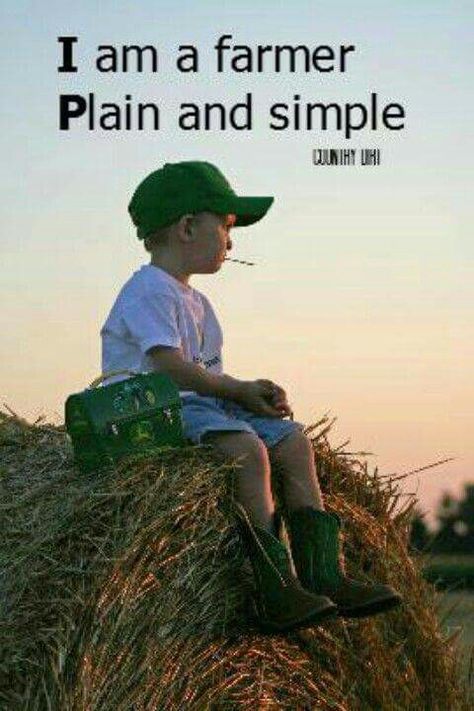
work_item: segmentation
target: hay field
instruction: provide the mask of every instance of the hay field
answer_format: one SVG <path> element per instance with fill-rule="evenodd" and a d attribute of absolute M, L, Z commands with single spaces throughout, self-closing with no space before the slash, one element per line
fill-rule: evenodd
<path fill-rule="evenodd" d="M 353 577 L 390 582 L 404 595 L 402 607 L 367 620 L 335 620 L 284 636 L 263 636 L 248 615 L 250 580 L 232 515 L 232 483 L 236 465 L 223 460 L 204 446 L 164 451 L 146 459 L 132 458 L 114 467 L 84 475 L 77 471 L 64 429 L 40 421 L 32 425 L 9 413 L 0 418 L 0 709 L 17 710 L 131 711 L 274 710 L 335 709 L 341 711 L 466 711 L 473 708 L 458 663 L 461 653 L 456 637 L 444 631 L 438 621 L 436 594 L 406 550 L 413 500 L 402 497 L 395 482 L 370 471 L 362 455 L 329 446 L 328 435 L 332 423 L 325 417 L 307 429 L 328 508 L 339 513 L 345 523 L 346 566 Z"/>

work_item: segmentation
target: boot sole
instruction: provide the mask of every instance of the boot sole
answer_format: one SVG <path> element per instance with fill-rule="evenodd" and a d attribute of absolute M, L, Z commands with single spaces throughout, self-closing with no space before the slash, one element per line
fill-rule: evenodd
<path fill-rule="evenodd" d="M 402 601 L 401 596 L 393 596 L 374 601 L 365 605 L 359 606 L 356 608 L 344 608 L 338 607 L 338 616 L 349 618 L 360 618 L 367 617 L 391 610 L 400 605 Z"/>
<path fill-rule="evenodd" d="M 304 627 L 315 625 L 322 621 L 332 617 L 337 617 L 338 609 L 335 605 L 328 605 L 328 606 L 299 619 L 288 622 L 284 624 L 280 624 L 259 618 L 254 607 L 254 616 L 261 631 L 268 633 L 283 633 L 295 630 Z"/>

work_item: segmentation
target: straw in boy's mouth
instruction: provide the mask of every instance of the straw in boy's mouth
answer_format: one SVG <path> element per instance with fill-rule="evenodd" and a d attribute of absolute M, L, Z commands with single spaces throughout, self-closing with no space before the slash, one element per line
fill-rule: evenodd
<path fill-rule="evenodd" d="M 255 265 L 255 263 L 250 262 L 242 260 L 235 259 L 227 257 L 223 260 L 226 261 L 230 261 L 242 264 L 249 265 Z"/>

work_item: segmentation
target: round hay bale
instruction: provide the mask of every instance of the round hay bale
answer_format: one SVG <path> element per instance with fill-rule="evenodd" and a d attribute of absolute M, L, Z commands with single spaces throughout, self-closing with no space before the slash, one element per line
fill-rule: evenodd
<path fill-rule="evenodd" d="M 408 553 L 407 540 L 414 499 L 405 501 L 393 481 L 368 472 L 367 462 L 328 444 L 327 435 L 331 425 L 325 417 L 306 431 L 312 439 L 317 467 L 328 508 L 344 518 L 346 563 L 350 575 L 393 583 L 405 598 L 401 609 L 360 621 L 337 619 L 292 634 L 271 636 L 260 633 L 247 614 L 251 581 L 229 506 L 235 467 L 204 446 L 165 451 L 147 459 L 129 459 L 117 466 L 84 475 L 75 468 L 65 429 L 38 422 L 32 425 L 13 415 L 2 414 L 0 424 L 1 545 L 0 549 L 0 704 L 4 709 L 72 709 L 101 711 L 215 709 L 341 709 L 465 710 L 472 707 L 458 669 L 459 653 L 454 640 L 444 637 L 437 621 L 435 594 Z M 275 472 L 275 494 L 280 489 Z"/>

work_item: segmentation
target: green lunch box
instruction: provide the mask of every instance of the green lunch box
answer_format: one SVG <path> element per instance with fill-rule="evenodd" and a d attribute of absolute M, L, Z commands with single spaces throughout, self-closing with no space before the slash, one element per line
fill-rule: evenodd
<path fill-rule="evenodd" d="M 184 446 L 187 442 L 183 434 L 180 397 L 178 388 L 170 377 L 162 373 L 141 373 L 115 383 L 98 387 L 105 380 L 113 376 L 126 373 L 131 375 L 131 371 L 115 371 L 94 380 L 84 391 L 68 396 L 65 405 L 65 424 L 72 441 L 76 461 L 82 471 L 89 471 L 111 463 L 126 455 L 152 452 L 158 448 Z"/>

